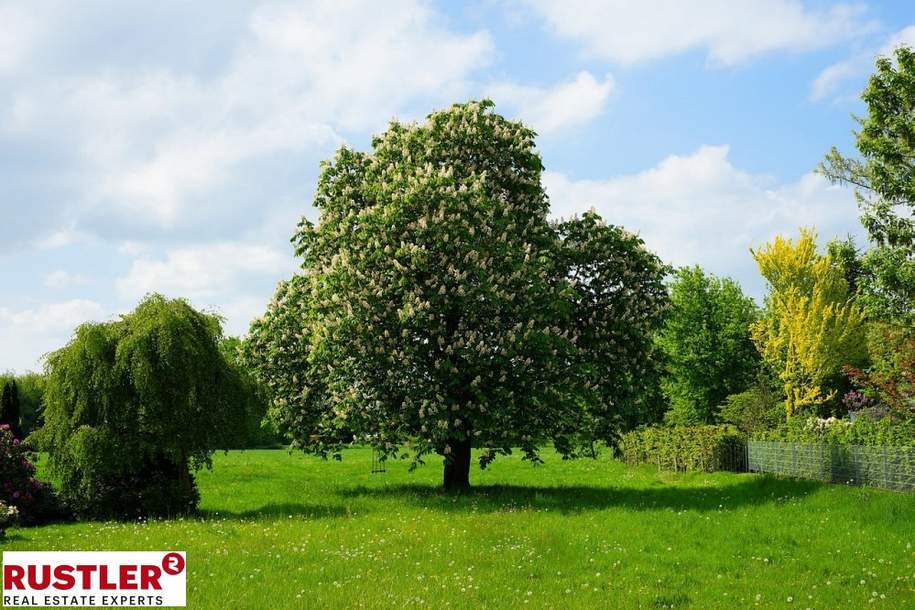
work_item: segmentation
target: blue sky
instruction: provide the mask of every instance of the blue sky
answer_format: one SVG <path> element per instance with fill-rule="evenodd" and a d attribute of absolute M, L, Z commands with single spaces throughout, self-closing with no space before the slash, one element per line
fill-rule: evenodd
<path fill-rule="evenodd" d="M 242 334 L 295 264 L 288 241 L 300 216 L 316 217 L 310 203 L 320 161 L 344 143 L 361 148 L 393 118 L 412 120 L 453 102 L 489 95 L 502 113 L 535 127 L 547 171 L 543 179 L 557 217 L 596 208 L 609 221 L 638 232 L 668 263 L 701 265 L 716 274 L 733 276 L 757 299 L 764 291 L 747 248 L 802 226 L 815 226 L 823 239 L 861 233 L 851 192 L 827 184 L 811 172 L 831 144 L 850 151 L 859 94 L 876 56 L 901 43 L 915 44 L 915 7 L 906 2 L 837 3 L 795 0 L 598 1 L 496 0 L 444 3 L 404 0 L 385 2 L 214 1 L 137 3 L 0 0 L 0 370 L 40 369 L 41 355 L 64 344 L 79 322 L 108 319 L 128 310 L 147 292 L 159 291 L 223 313 L 229 333 Z"/>

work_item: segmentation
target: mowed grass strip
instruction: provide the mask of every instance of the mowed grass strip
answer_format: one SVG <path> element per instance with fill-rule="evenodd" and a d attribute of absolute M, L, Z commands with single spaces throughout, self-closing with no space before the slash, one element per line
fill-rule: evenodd
<path fill-rule="evenodd" d="M 11 530 L 2 550 L 187 550 L 189 608 L 515 608 L 772 608 L 915 608 L 915 496 L 745 474 L 661 474 L 649 467 L 632 469 L 610 459 L 566 461 L 546 451 L 546 464 L 534 467 L 516 457 L 499 458 L 487 471 L 472 471 L 473 492 L 455 497 L 438 492 L 442 467 L 438 458 L 411 474 L 404 462 L 388 463 L 386 474 L 371 474 L 371 450 L 352 449 L 338 463 L 275 450 L 235 452 L 215 456 L 213 470 L 199 474 L 203 515 L 199 518 L 141 523 L 83 523 Z"/>

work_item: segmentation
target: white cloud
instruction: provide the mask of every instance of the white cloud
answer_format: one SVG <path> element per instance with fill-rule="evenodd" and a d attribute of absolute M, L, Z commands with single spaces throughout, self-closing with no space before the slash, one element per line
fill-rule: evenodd
<path fill-rule="evenodd" d="M 181 247 L 170 250 L 160 260 L 147 253 L 135 260 L 127 273 L 116 282 L 116 288 L 124 306 L 123 310 L 132 309 L 137 301 L 147 293 L 160 292 L 167 296 L 188 298 L 196 307 L 220 312 L 226 319 L 226 332 L 243 335 L 252 319 L 263 312 L 277 280 L 290 276 L 296 263 L 290 253 L 255 244 L 222 243 L 217 244 Z M 0 307 L 0 371 L 10 369 L 21 371 L 40 368 L 42 355 L 66 344 L 77 326 L 83 322 L 109 319 L 113 312 L 94 300 L 73 299 L 21 308 Z M 55 271 L 45 276 L 44 284 L 52 288 L 65 288 L 85 282 L 87 278 L 62 271 Z"/>
<path fill-rule="evenodd" d="M 855 36 L 872 27 L 863 18 L 864 9 L 860 5 L 839 4 L 826 10 L 806 9 L 799 0 L 697 0 L 686 2 L 679 0 L 643 0 L 639 2 L 594 0 L 568 0 L 564 2 L 549 0 L 526 0 L 558 36 L 581 43 L 590 55 L 623 64 L 630 64 L 698 49 L 706 50 L 710 64 L 734 65 L 763 53 L 782 50 L 799 51 L 822 48 Z"/>
<path fill-rule="evenodd" d="M 800 226 L 815 226 L 823 239 L 854 233 L 860 235 L 855 202 L 850 191 L 830 185 L 818 175 L 808 173 L 795 183 L 778 184 L 769 178 L 741 171 L 729 162 L 727 146 L 704 146 L 690 155 L 669 157 L 647 171 L 600 180 L 571 180 L 560 173 L 546 172 L 544 179 L 554 216 L 569 216 L 581 213 L 593 207 L 609 222 L 639 233 L 649 247 L 667 262 L 677 265 L 698 264 L 715 273 L 735 277 L 755 296 L 760 296 L 762 284 L 748 250 L 763 243 L 779 233 L 794 234 Z"/>
<path fill-rule="evenodd" d="M 226 335 L 243 336 L 248 333 L 251 322 L 264 314 L 273 294 L 259 296 L 244 296 L 230 299 L 213 308 L 225 318 L 223 328 Z"/>
<path fill-rule="evenodd" d="M 62 270 L 57 270 L 45 275 L 43 282 L 45 286 L 54 289 L 63 289 L 87 284 L 89 281 L 87 277 L 81 274 L 75 274 Z"/>
<path fill-rule="evenodd" d="M 298 264 L 291 252 L 281 251 L 261 244 L 221 243 L 180 247 L 169 250 L 160 258 L 155 258 L 147 252 L 133 262 L 128 272 L 116 282 L 116 288 L 123 301 L 131 305 L 147 294 L 157 292 L 171 298 L 178 297 L 186 298 L 196 307 L 221 314 L 224 318 L 224 329 L 228 334 L 239 335 L 246 334 L 251 321 L 264 312 L 278 281 L 290 277 Z"/>
<path fill-rule="evenodd" d="M 894 33 L 888 37 L 877 51 L 861 52 L 828 66 L 819 73 L 811 85 L 811 100 L 820 101 L 835 93 L 843 83 L 863 76 L 873 69 L 875 56 L 891 56 L 896 48 L 903 45 L 915 46 L 915 26 L 909 26 Z"/>
<path fill-rule="evenodd" d="M 824 69 L 814 80 L 811 87 L 811 100 L 818 101 L 823 99 L 835 92 L 842 82 L 861 74 L 862 62 L 858 59 L 848 59 L 833 64 Z"/>
<path fill-rule="evenodd" d="M 171 297 L 184 297 L 201 300 L 238 292 L 251 277 L 266 276 L 274 281 L 293 269 L 294 261 L 291 254 L 260 245 L 249 245 L 233 243 L 181 247 L 170 250 L 162 261 L 146 257 L 135 260 L 126 276 L 117 281 L 117 291 L 124 299 L 137 299 L 151 292 L 159 292 Z"/>
<path fill-rule="evenodd" d="M 185 218 L 188 206 L 202 197 L 225 186 L 232 177 L 231 171 L 236 165 L 268 155 L 286 152 L 291 154 L 311 146 L 323 144 L 332 145 L 341 140 L 328 126 L 286 119 L 277 114 L 254 128 L 242 129 L 227 126 L 217 130 L 196 130 L 171 134 L 163 138 L 152 157 L 125 169 L 124 173 L 112 172 L 104 176 L 97 190 L 93 190 L 91 198 L 103 207 L 115 206 L 128 215 L 139 214 L 164 227 L 171 227 Z"/>
<path fill-rule="evenodd" d="M 241 332 L 266 303 L 277 279 L 288 276 L 295 263 L 286 242 L 298 216 L 314 214 L 308 203 L 319 163 L 347 137 L 363 142 L 391 117 L 418 118 L 434 108 L 480 93 L 495 77 L 479 74 L 497 54 L 491 36 L 471 19 L 459 27 L 425 0 L 221 3 L 217 1 L 137 3 L 32 0 L 0 2 L 0 205 L 7 213 L 0 227 L 0 253 L 7 261 L 32 283 L 18 292 L 65 289 L 86 279 L 54 269 L 91 269 L 92 299 L 41 304 L 0 294 L 0 367 L 34 367 L 37 355 L 63 345 L 76 323 L 128 308 L 149 290 L 190 298 L 199 307 L 221 306 L 230 332 Z M 625 64 L 691 50 L 707 53 L 710 63 L 731 65 L 769 50 L 816 48 L 856 34 L 861 12 L 845 5 L 820 11 L 805 9 L 798 1 L 622 3 L 605 8 L 581 0 L 569 4 L 543 1 L 536 6 L 553 29 L 598 56 Z M 556 208 L 581 211 L 586 198 L 616 214 L 614 219 L 668 245 L 669 258 L 701 255 L 690 234 L 666 225 L 666 216 L 716 237 L 718 217 L 711 212 L 689 212 L 679 198 L 687 194 L 698 209 L 709 199 L 713 208 L 748 204 L 762 217 L 764 202 L 780 210 L 788 199 L 811 202 L 814 209 L 835 194 L 813 178 L 781 187 L 729 167 L 726 152 L 703 151 L 668 160 L 646 173 L 587 183 L 548 174 Z M 590 69 L 556 82 L 494 84 L 491 95 L 542 133 L 553 133 L 594 118 L 606 109 L 615 90 L 612 78 Z M 720 213 L 733 229 L 740 224 L 723 208 Z M 620 201 L 641 205 L 644 217 Z"/>
<path fill-rule="evenodd" d="M 541 134 L 546 134 L 585 123 L 593 119 L 603 111 L 609 98 L 615 87 L 612 77 L 608 76 L 602 81 L 598 81 L 593 75 L 586 71 L 582 71 L 573 79 L 547 88 L 521 85 L 512 83 L 498 83 L 489 87 L 486 94 L 500 104 L 515 110 L 518 117 Z"/>
<path fill-rule="evenodd" d="M 118 245 L 117 248 L 118 252 L 132 258 L 136 258 L 142 255 L 147 254 L 150 250 L 150 245 L 147 243 L 131 240 L 125 240 Z"/>
<path fill-rule="evenodd" d="M 122 67 L 115 59 L 97 57 L 57 73 L 52 69 L 30 73 L 12 82 L 0 99 L 0 133 L 25 148 L 44 147 L 57 164 L 55 178 L 67 177 L 65 205 L 76 229 L 112 235 L 132 227 L 128 240 L 151 231 L 188 231 L 203 222 L 214 235 L 224 226 L 224 235 L 235 233 L 245 212 L 259 211 L 264 203 L 247 192 L 252 184 L 260 185 L 259 197 L 287 198 L 291 188 L 286 182 L 296 163 L 299 175 L 314 168 L 342 141 L 341 131 L 379 129 L 394 115 L 453 101 L 468 95 L 472 73 L 486 64 L 494 46 L 486 31 L 463 33 L 451 31 L 444 19 L 421 0 L 339 2 L 320 0 L 306 3 L 274 1 L 251 6 L 236 31 L 224 39 L 208 38 L 212 31 L 145 31 L 164 26 L 145 13 L 129 24 L 135 35 L 158 41 Z M 71 37 L 93 39 L 84 29 L 112 27 L 101 21 L 75 18 L 73 6 L 56 4 L 47 21 L 72 19 Z M 173 44 L 188 48 L 188 35 L 197 53 L 209 46 L 224 46 L 221 62 L 204 63 L 205 69 L 168 49 Z M 71 61 L 71 45 L 50 45 L 45 53 L 64 65 Z M 8 192 L 0 186 L 0 197 L 11 202 L 40 199 L 32 193 Z M 299 210 L 307 206 L 304 178 L 296 189 Z M 264 173 L 276 157 L 285 161 L 272 167 L 288 173 L 281 177 Z M 40 13 L 42 4 L 22 4 L 20 12 Z M 185 9 L 179 5 L 168 8 L 179 22 Z M 57 27 L 59 38 L 68 29 Z M 121 11 L 108 12 L 121 19 Z"/>
<path fill-rule="evenodd" d="M 915 46 L 915 25 L 911 25 L 891 35 L 882 47 L 878 53 L 879 55 L 888 56 L 899 46 Z"/>
<path fill-rule="evenodd" d="M 35 47 L 41 34 L 40 21 L 37 16 L 27 11 L 23 7 L 12 4 L 1 4 L 0 9 L 0 77 L 13 74 L 21 70 Z"/>
<path fill-rule="evenodd" d="M 82 299 L 75 299 L 57 303 L 44 304 L 37 308 L 12 311 L 0 307 L 0 321 L 12 327 L 27 328 L 40 332 L 67 330 L 72 330 L 79 324 L 86 321 L 97 319 L 102 315 L 102 307 L 94 301 Z"/>
<path fill-rule="evenodd" d="M 313 111 L 348 129 L 380 127 L 379 118 L 388 119 L 417 95 L 438 97 L 442 89 L 454 93 L 462 88 L 464 79 L 474 70 L 486 64 L 493 48 L 489 35 L 483 31 L 461 36 L 441 27 L 439 19 L 425 3 L 414 0 L 398 0 L 394 2 L 338 2 L 334 0 L 324 0 L 296 6 L 270 6 L 257 10 L 252 19 L 253 42 L 244 50 L 244 56 L 227 81 L 238 87 L 262 85 L 264 89 L 306 101 Z M 270 65 L 274 74 L 264 73 L 264 65 Z M 276 74 L 287 78 L 278 80 Z"/>
<path fill-rule="evenodd" d="M 43 355 L 64 345 L 78 325 L 88 321 L 97 321 L 102 319 L 105 312 L 100 304 L 92 300 L 77 299 L 45 304 L 31 308 L 14 310 L 0 307 L 0 346 L 12 346 L 16 348 L 0 350 L 0 370 L 12 369 L 17 371 L 34 370 L 40 367 L 40 361 Z"/>
<path fill-rule="evenodd" d="M 79 4 L 57 0 L 30 0 L 12 4 L 0 1 L 0 151 L 8 162 L 0 168 L 0 207 L 11 213 L 0 227 L 0 255 L 16 257 L 30 249 L 61 249 L 108 277 L 93 277 L 93 293 L 110 308 L 130 307 L 149 290 L 189 298 L 199 307 L 221 306 L 231 332 L 240 332 L 267 303 L 277 280 L 290 274 L 295 264 L 287 242 L 299 216 L 310 213 L 309 197 L 319 165 L 346 137 L 363 138 L 396 116 L 413 118 L 479 91 L 477 71 L 486 66 L 495 49 L 488 33 L 477 26 L 459 30 L 427 0 L 273 1 L 234 4 L 164 0 L 153 7 L 102 0 Z M 32 367 L 37 353 L 61 345 L 80 316 L 73 314 L 61 328 L 50 329 L 63 310 L 89 313 L 88 302 L 28 307 L 5 295 L 0 304 L 0 366 Z M 32 288 L 65 289 L 85 279 L 36 264 Z M 126 272 L 117 260 L 99 264 L 104 252 L 128 258 Z"/>
<path fill-rule="evenodd" d="M 41 236 L 30 243 L 34 247 L 43 250 L 60 248 L 76 244 L 87 244 L 95 241 L 92 235 L 68 227 L 54 230 L 47 234 Z"/>

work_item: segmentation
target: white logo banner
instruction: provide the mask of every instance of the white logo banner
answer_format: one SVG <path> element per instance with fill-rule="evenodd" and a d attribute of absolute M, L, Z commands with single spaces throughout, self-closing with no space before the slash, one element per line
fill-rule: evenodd
<path fill-rule="evenodd" d="M 4 607 L 59 607 L 63 606 L 92 607 L 106 607 L 121 606 L 137 607 L 186 606 L 186 553 L 169 551 L 113 552 L 61 552 L 3 551 L 2 556 L 2 601 Z"/>

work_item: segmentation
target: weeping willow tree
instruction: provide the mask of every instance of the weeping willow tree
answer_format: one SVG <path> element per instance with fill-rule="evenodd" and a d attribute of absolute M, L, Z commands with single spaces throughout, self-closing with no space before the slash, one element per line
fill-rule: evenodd
<path fill-rule="evenodd" d="M 95 517 L 181 514 L 194 510 L 199 499 L 192 471 L 208 465 L 214 450 L 235 445 L 245 430 L 244 388 L 235 369 L 229 366 L 218 344 L 223 336 L 219 317 L 196 311 L 185 301 L 151 294 L 131 313 L 109 323 L 88 323 L 78 327 L 69 344 L 49 355 L 46 362 L 47 379 L 45 425 L 36 435 L 42 449 L 48 451 L 50 470 L 60 479 L 62 493 L 79 514 Z"/>
<path fill-rule="evenodd" d="M 751 326 L 751 334 L 763 358 L 779 376 L 784 386 L 786 414 L 789 418 L 801 410 L 815 408 L 834 397 L 835 391 L 826 387 L 827 380 L 841 371 L 843 366 L 859 364 L 866 357 L 864 316 L 859 306 L 855 304 L 841 267 L 834 262 L 831 256 L 818 254 L 815 232 L 802 229 L 798 240 L 787 239 L 780 236 L 752 253 L 769 288 L 766 300 L 766 315 Z"/>

